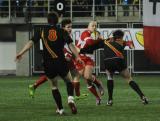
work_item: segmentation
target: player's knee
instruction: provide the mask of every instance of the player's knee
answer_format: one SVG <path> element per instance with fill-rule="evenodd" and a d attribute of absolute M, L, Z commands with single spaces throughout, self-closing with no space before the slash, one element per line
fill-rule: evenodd
<path fill-rule="evenodd" d="M 126 79 L 128 83 L 131 81 L 132 81 L 132 77 L 130 75 L 126 75 L 124 78 Z"/>
<path fill-rule="evenodd" d="M 125 74 L 122 76 L 126 79 L 129 79 L 131 77 L 127 74 Z"/>
<path fill-rule="evenodd" d="M 52 90 L 54 90 L 58 89 L 58 87 L 54 85 L 52 85 Z"/>
<path fill-rule="evenodd" d="M 55 83 L 53 80 L 51 84 L 52 88 L 58 88 L 56 80 Z"/>
<path fill-rule="evenodd" d="M 68 81 L 68 82 L 65 83 L 67 88 L 68 88 L 72 89 L 73 87 L 73 83 Z"/>
<path fill-rule="evenodd" d="M 72 83 L 70 79 L 64 79 L 65 83 Z"/>
<path fill-rule="evenodd" d="M 84 74 L 84 78 L 87 80 L 92 79 L 92 76 L 88 75 L 89 74 Z"/>
<path fill-rule="evenodd" d="M 112 76 L 109 74 L 107 76 L 107 80 L 113 80 Z"/>
<path fill-rule="evenodd" d="M 67 76 L 62 79 L 67 83 L 67 82 L 71 82 L 72 81 L 72 77 L 71 77 L 67 75 Z"/>
<path fill-rule="evenodd" d="M 92 86 L 92 81 L 91 80 L 87 80 L 87 84 L 88 86 Z"/>

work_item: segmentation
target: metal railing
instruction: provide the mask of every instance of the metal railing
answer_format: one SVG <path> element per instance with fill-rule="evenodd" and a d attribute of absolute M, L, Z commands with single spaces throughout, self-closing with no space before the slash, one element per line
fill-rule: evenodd
<path fill-rule="evenodd" d="M 133 16 L 136 20 L 137 21 L 141 21 L 142 17 L 142 3 L 139 2 L 138 4 L 127 4 L 127 5 L 120 3 L 117 2 L 117 0 L 115 4 L 95 4 L 95 0 L 94 0 L 89 3 L 79 3 L 79 4 L 75 2 L 77 0 L 66 0 L 66 1 L 63 13 L 63 17 L 70 17 L 73 21 L 78 20 L 75 18 L 83 17 L 88 18 L 92 20 L 103 20 L 107 19 L 112 21 L 113 20 L 118 21 L 122 19 L 120 18 L 130 19 L 132 22 L 133 18 Z M 22 18 L 29 16 L 30 18 L 34 18 L 36 17 L 41 18 L 45 18 L 49 12 L 50 12 L 56 9 L 57 6 L 51 2 L 55 1 L 53 0 L 35 0 L 37 1 L 32 0 L 28 0 L 28 1 L 32 1 L 28 6 L 26 0 L 13 0 L 15 1 L 9 0 L 2 0 L 0 3 L 0 19 L 8 18 L 11 22 L 12 18 L 19 18 L 24 17 Z"/>

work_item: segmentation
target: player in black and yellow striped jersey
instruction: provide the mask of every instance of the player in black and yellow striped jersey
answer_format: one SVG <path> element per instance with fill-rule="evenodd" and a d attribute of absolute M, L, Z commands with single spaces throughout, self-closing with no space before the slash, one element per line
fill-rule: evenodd
<path fill-rule="evenodd" d="M 68 103 L 70 107 L 73 114 L 77 114 L 77 110 L 74 102 L 73 91 L 73 86 L 71 82 L 72 78 L 65 58 L 63 48 L 64 50 L 64 45 L 67 43 L 69 47 L 75 56 L 76 59 L 81 62 L 81 60 L 75 47 L 72 43 L 73 42 L 70 36 L 67 31 L 56 26 L 56 25 L 58 22 L 58 17 L 57 13 L 53 12 L 48 14 L 48 25 L 46 25 L 40 28 L 36 28 L 34 31 L 33 37 L 17 55 L 16 58 L 16 60 L 20 60 L 21 59 L 23 54 L 34 44 L 32 43 L 36 43 L 42 39 L 43 47 L 43 52 L 44 68 L 45 74 L 50 81 L 52 85 L 52 93 L 56 103 L 58 110 L 58 112 L 61 116 L 64 112 L 62 104 L 61 95 L 57 86 L 57 82 L 55 78 L 58 76 L 62 77 L 66 84 L 68 97 Z"/>
<path fill-rule="evenodd" d="M 127 67 L 124 56 L 124 50 L 125 46 L 130 46 L 128 47 L 133 48 L 133 45 L 131 41 L 127 41 L 129 42 L 123 40 L 124 32 L 120 30 L 117 30 L 113 32 L 113 37 L 105 40 L 99 40 L 99 42 L 93 45 L 86 48 L 80 50 L 80 53 L 91 53 L 95 50 L 99 48 L 104 48 L 104 61 L 106 73 L 108 77 L 107 83 L 108 93 L 108 97 L 107 105 L 111 106 L 113 103 L 113 86 L 114 88 L 113 75 L 115 71 L 121 72 L 120 73 L 127 81 L 133 90 L 137 92 L 141 99 L 143 104 L 148 104 L 148 102 L 147 98 L 146 98 L 137 84 L 132 78 Z"/>

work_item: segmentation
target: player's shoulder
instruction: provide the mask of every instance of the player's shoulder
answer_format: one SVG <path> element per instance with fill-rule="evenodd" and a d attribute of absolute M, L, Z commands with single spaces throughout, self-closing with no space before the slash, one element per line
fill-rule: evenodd
<path fill-rule="evenodd" d="M 52 25 L 48 24 L 44 26 L 44 28 L 49 29 L 61 30 L 61 28 L 55 25 Z"/>
<path fill-rule="evenodd" d="M 57 33 L 61 34 L 62 36 L 67 34 L 67 32 L 63 29 L 57 26 L 50 26 L 50 29 L 54 29 Z"/>
<path fill-rule="evenodd" d="M 83 40 L 87 37 L 90 37 L 91 36 L 91 32 L 88 30 L 84 30 L 81 35 L 81 40 Z"/>
<path fill-rule="evenodd" d="M 82 35 L 86 34 L 87 35 L 91 35 L 91 32 L 90 31 L 86 29 L 86 31 L 85 29 L 82 33 Z"/>

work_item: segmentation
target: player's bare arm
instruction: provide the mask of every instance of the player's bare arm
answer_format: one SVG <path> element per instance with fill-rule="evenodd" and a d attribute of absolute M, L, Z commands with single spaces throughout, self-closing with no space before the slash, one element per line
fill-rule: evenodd
<path fill-rule="evenodd" d="M 31 40 L 27 43 L 26 44 L 22 49 L 16 56 L 15 61 L 20 61 L 21 60 L 23 55 L 33 46 L 33 41 Z"/>
<path fill-rule="evenodd" d="M 74 43 L 70 43 L 68 46 L 73 53 L 76 58 L 78 58 L 79 54 L 77 49 L 76 48 L 73 44 Z"/>

